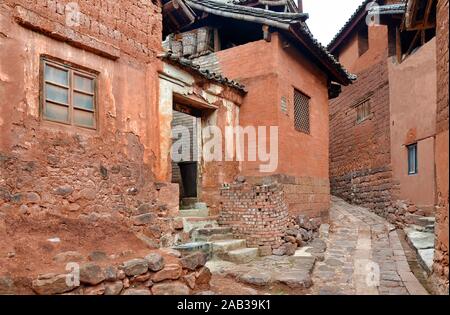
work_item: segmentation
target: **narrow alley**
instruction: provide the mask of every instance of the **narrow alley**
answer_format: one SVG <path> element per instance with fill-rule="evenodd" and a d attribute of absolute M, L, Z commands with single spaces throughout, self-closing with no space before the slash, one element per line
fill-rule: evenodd
<path fill-rule="evenodd" d="M 351 205 L 337 198 L 333 198 L 331 210 L 331 225 L 324 262 L 317 263 L 313 274 L 313 292 L 319 294 L 356 294 L 361 295 L 392 294 L 397 295 L 401 294 L 422 295 L 427 293 L 410 269 L 406 256 L 395 227 L 382 218 L 364 208 Z"/>
<path fill-rule="evenodd" d="M 280 257 L 273 256 L 263 257 L 246 264 L 237 264 L 221 261 L 211 261 L 206 265 L 213 271 L 212 292 L 222 294 L 292 294 L 333 295 L 428 295 L 427 291 L 412 272 L 399 236 L 395 227 L 384 219 L 364 208 L 348 204 L 341 199 L 333 197 L 332 202 L 330 224 L 322 226 L 320 239 L 326 243 L 326 250 L 322 254 L 320 248 L 322 243 L 318 240 L 299 250 L 291 257 L 284 256 Z M 235 282 L 229 279 L 236 279 L 241 284 L 237 287 Z M 315 257 L 315 264 L 310 260 Z"/>

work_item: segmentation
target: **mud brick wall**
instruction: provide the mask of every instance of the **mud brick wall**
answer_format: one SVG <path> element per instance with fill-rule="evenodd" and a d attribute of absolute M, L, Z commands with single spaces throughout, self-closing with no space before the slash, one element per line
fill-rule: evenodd
<path fill-rule="evenodd" d="M 437 7 L 437 80 L 438 85 L 437 106 L 437 124 L 436 147 L 436 165 L 438 205 L 436 209 L 436 242 L 435 263 L 433 268 L 438 292 L 448 294 L 449 290 L 449 211 L 448 209 L 449 185 L 448 169 L 449 163 L 449 122 L 448 118 L 449 110 L 449 92 L 448 88 L 449 78 L 449 44 L 448 40 L 449 16 L 448 0 L 438 0 Z"/>
<path fill-rule="evenodd" d="M 171 244 L 170 218 L 178 211 L 178 186 L 160 182 L 156 177 L 159 143 L 158 100 L 158 71 L 161 67 L 156 55 L 161 49 L 162 16 L 159 1 L 130 1 L 89 0 L 72 1 L 79 5 L 80 13 L 79 25 L 68 26 L 67 21 L 70 12 L 65 5 L 71 1 L 39 0 L 5 0 L 0 2 L 0 100 L 0 213 L 12 213 L 30 216 L 42 212 L 74 218 L 119 217 L 124 219 L 134 231 L 145 234 L 146 240 L 157 246 L 161 237 Z M 47 121 L 41 118 L 41 93 L 40 58 L 44 55 L 97 72 L 97 128 L 94 130 Z"/>
<path fill-rule="evenodd" d="M 387 62 L 383 61 L 365 70 L 358 74 L 358 80 L 350 86 L 344 87 L 341 96 L 331 101 L 330 108 L 330 177 L 332 194 L 339 196 L 352 203 L 372 208 L 380 215 L 387 216 L 386 210 L 392 199 L 396 187 L 392 177 L 392 169 L 390 163 L 390 134 L 388 73 Z M 357 123 L 357 114 L 356 105 L 365 99 L 369 100 L 372 114 L 369 118 L 361 123 Z"/>
<path fill-rule="evenodd" d="M 437 50 L 438 84 L 438 105 L 437 128 L 437 132 L 445 131 L 449 129 L 449 92 L 448 87 L 449 83 L 449 79 L 448 75 L 449 71 L 449 54 L 448 35 L 449 37 L 448 28 L 448 0 L 438 0 L 437 33 Z"/>
<path fill-rule="evenodd" d="M 242 238 L 247 240 L 247 246 L 252 247 L 270 246 L 277 249 L 283 242 L 282 238 L 288 222 L 289 211 L 284 195 L 283 185 L 279 183 L 274 183 L 257 185 L 248 183 L 236 183 L 225 186 L 221 189 L 222 204 L 219 219 L 219 224 L 232 227 L 235 237 Z"/>
<path fill-rule="evenodd" d="M 311 218 L 320 218 L 322 222 L 328 222 L 329 218 L 330 198 L 330 184 L 328 179 L 315 178 L 309 177 L 298 177 L 283 176 L 278 180 L 282 183 L 286 202 L 291 216 L 305 215 Z"/>
<path fill-rule="evenodd" d="M 156 0 L 141 0 L 137 1 L 129 0 L 31 0 L 5 0 L 1 2 L 12 8 L 15 8 L 14 17 L 22 23 L 27 25 L 51 36 L 69 37 L 73 45 L 91 47 L 95 41 L 106 44 L 99 48 L 111 53 L 116 50 L 131 56 L 151 60 L 155 55 L 157 50 L 160 51 L 162 34 L 162 17 L 160 3 Z M 72 19 L 74 27 L 67 27 L 67 21 L 73 13 L 74 3 L 81 13 Z"/>

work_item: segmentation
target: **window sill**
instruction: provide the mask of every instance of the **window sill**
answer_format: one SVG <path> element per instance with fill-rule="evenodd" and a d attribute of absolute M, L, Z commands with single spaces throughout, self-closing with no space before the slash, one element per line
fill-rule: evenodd
<path fill-rule="evenodd" d="M 369 120 L 372 120 L 374 116 L 372 113 L 371 115 L 370 115 L 363 119 L 359 121 L 356 121 L 356 125 L 360 125 Z"/>

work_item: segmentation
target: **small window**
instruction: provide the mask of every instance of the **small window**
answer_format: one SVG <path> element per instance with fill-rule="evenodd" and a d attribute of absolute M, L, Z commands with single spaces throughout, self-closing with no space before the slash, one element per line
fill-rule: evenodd
<path fill-rule="evenodd" d="M 371 113 L 370 103 L 369 100 L 367 100 L 363 102 L 356 107 L 357 113 L 357 123 L 360 123 L 370 117 Z"/>
<path fill-rule="evenodd" d="M 42 91 L 42 119 L 88 128 L 95 129 L 97 124 L 96 119 L 96 76 L 92 74 L 68 65 L 44 59 L 43 64 L 42 80 L 43 84 Z"/>
<path fill-rule="evenodd" d="M 294 124 L 296 130 L 305 133 L 310 134 L 310 98 L 304 94 L 297 90 L 294 90 Z"/>
<path fill-rule="evenodd" d="M 408 173 L 409 175 L 413 175 L 418 173 L 418 159 L 417 148 L 417 144 L 418 143 L 407 146 L 408 156 Z"/>

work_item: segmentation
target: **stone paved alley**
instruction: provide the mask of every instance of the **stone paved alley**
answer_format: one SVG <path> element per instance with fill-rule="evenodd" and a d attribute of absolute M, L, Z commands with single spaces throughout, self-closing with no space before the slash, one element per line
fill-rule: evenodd
<path fill-rule="evenodd" d="M 395 227 L 382 218 L 364 208 L 351 205 L 337 198 L 333 198 L 331 212 L 331 226 L 329 236 L 327 241 L 328 245 L 324 261 L 317 263 L 313 273 L 313 292 L 319 294 L 413 294 L 428 294 L 411 271 L 406 256 Z M 380 275 L 378 284 L 376 275 L 378 270 Z"/>
<path fill-rule="evenodd" d="M 255 294 L 260 293 L 279 294 L 360 295 L 408 295 L 424 295 L 428 293 L 412 272 L 400 240 L 398 233 L 393 226 L 384 219 L 364 208 L 351 205 L 338 198 L 333 198 L 331 209 L 331 223 L 329 229 L 323 229 L 321 238 L 328 245 L 325 253 L 320 254 L 320 250 L 313 247 L 321 246 L 320 241 L 308 248 L 299 250 L 294 257 L 279 257 L 273 256 L 265 257 L 244 265 L 236 265 L 228 262 L 218 261 L 212 261 L 208 263 L 214 275 L 213 280 L 213 290 L 220 288 L 220 294 L 232 294 L 238 291 L 242 294 Z M 225 278 L 234 278 L 243 285 L 237 290 L 235 284 L 230 286 L 230 290 L 224 289 Z M 316 257 L 316 263 L 311 263 L 311 256 Z"/>

